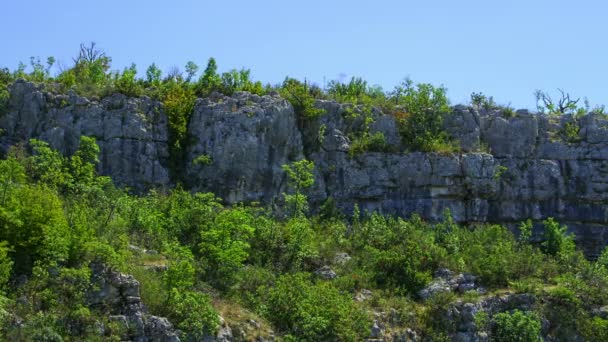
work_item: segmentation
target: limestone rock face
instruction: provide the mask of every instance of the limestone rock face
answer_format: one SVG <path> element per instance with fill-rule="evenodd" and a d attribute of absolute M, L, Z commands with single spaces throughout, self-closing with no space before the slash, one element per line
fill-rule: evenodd
<path fill-rule="evenodd" d="M 85 98 L 70 92 L 66 95 L 56 95 L 40 86 L 24 81 L 16 81 L 10 87 L 10 99 L 9 112 L 0 117 L 0 128 L 4 132 L 0 137 L 0 152 L 4 153 L 10 145 L 33 138 L 45 140 L 54 148 L 66 154 L 71 154 L 77 149 L 81 135 L 94 136 L 101 149 L 99 171 L 104 175 L 110 175 L 117 184 L 131 187 L 140 190 L 150 187 L 165 186 L 169 184 L 169 174 L 166 166 L 168 157 L 168 135 L 166 117 L 162 111 L 161 104 L 146 97 L 132 98 L 117 94 L 105 98 L 99 101 Z"/>
<path fill-rule="evenodd" d="M 290 162 L 302 159 L 303 148 L 293 108 L 287 101 L 275 96 L 259 96 L 241 92 L 231 97 L 222 97 L 212 100 L 205 99 L 197 101 L 188 129 L 192 141 L 187 151 L 186 180 L 191 189 L 199 191 L 211 191 L 230 203 L 245 201 L 269 201 L 275 196 L 285 190 L 286 178 L 281 166 Z M 202 156 L 208 156 L 209 163 L 202 163 L 196 159 Z"/>
<path fill-rule="evenodd" d="M 0 116 L 0 153 L 6 152 L 9 146 L 31 138 L 43 139 L 67 155 L 77 150 L 80 135 L 96 136 L 101 149 L 99 171 L 111 176 L 118 185 L 125 185 L 139 191 L 154 187 L 166 187 L 178 180 L 194 191 L 212 191 L 226 202 L 257 201 L 268 203 L 279 200 L 288 186 L 281 165 L 307 157 L 315 163 L 315 183 L 307 193 L 312 208 L 316 208 L 331 196 L 342 212 L 351 213 L 356 203 L 363 212 L 372 210 L 408 217 L 415 213 L 430 221 L 442 220 L 445 209 L 449 209 L 456 222 L 468 223 L 488 222 L 517 227 L 521 221 L 531 218 L 535 223 L 535 239 L 539 239 L 540 223 L 549 216 L 569 227 L 588 256 L 597 256 L 608 241 L 608 118 L 592 113 L 576 118 L 569 116 L 554 117 L 521 110 L 513 113 L 455 105 L 445 121 L 445 129 L 461 146 L 463 152 L 452 154 L 424 153 L 407 153 L 394 118 L 379 111 L 320 99 L 314 104 L 326 112 L 316 120 L 298 120 L 291 105 L 277 95 L 259 96 L 241 92 L 229 97 L 216 94 L 207 99 L 198 99 L 188 126 L 189 138 L 182 163 L 183 179 L 170 179 L 167 119 L 160 103 L 145 97 L 135 98 L 113 95 L 100 100 L 82 97 L 72 93 L 63 95 L 25 81 L 18 81 L 10 86 L 10 110 Z M 385 141 L 383 152 L 364 152 L 354 155 L 348 153 L 363 129 L 370 134 L 382 133 Z M 367 121 L 360 114 L 366 110 Z"/>
<path fill-rule="evenodd" d="M 456 221 L 465 223 L 488 222 L 504 224 L 513 228 L 530 217 L 535 223 L 536 239 L 540 238 L 540 223 L 548 217 L 553 217 L 569 227 L 588 256 L 597 256 L 608 241 L 608 119 L 601 115 L 589 114 L 575 120 L 571 116 L 552 117 L 519 110 L 511 118 L 498 111 L 480 111 L 466 106 L 456 106 L 446 120 L 446 129 L 464 152 L 458 154 L 366 152 L 351 157 L 348 153 L 348 136 L 355 126 L 344 119 L 344 105 L 323 102 L 318 104 L 328 112 L 319 120 L 327 127 L 322 145 L 311 152 L 309 158 L 314 161 L 317 169 L 316 187 L 309 195 L 314 202 L 320 203 L 331 196 L 342 210 L 349 213 L 356 203 L 362 211 L 375 211 L 407 217 L 416 212 L 427 220 L 436 221 L 441 219 L 445 209 L 449 209 Z M 578 128 L 578 134 L 571 136 L 566 135 L 567 124 Z M 313 135 L 312 131 L 303 130 L 303 134 Z"/>

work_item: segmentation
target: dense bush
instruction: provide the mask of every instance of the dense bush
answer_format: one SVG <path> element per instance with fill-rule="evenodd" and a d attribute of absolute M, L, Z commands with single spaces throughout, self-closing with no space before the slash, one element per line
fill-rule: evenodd
<path fill-rule="evenodd" d="M 406 79 L 402 84 L 396 87 L 392 94 L 392 99 L 398 104 L 400 111 L 396 114 L 399 124 L 401 134 L 406 145 L 410 150 L 421 151 L 442 151 L 451 152 L 454 148 L 449 140 L 449 138 L 443 128 L 443 123 L 444 119 L 449 112 L 449 102 L 446 94 L 447 90 L 443 87 L 436 87 L 430 84 L 419 84 L 415 85 L 410 79 Z"/>
<path fill-rule="evenodd" d="M 499 313 L 494 318 L 496 326 L 495 337 L 497 341 L 512 342 L 519 341 L 524 342 L 540 341 L 540 331 L 541 327 L 540 320 L 534 314 L 526 313 L 516 310 L 512 313 Z"/>
<path fill-rule="evenodd" d="M 314 284 L 308 279 L 308 275 L 297 273 L 298 274 L 281 276 L 274 287 L 269 290 L 266 308 L 268 317 L 280 331 L 284 332 L 301 341 L 327 341 L 331 340 L 350 341 L 360 340 L 366 336 L 369 328 L 369 320 L 363 311 L 357 307 L 350 297 L 340 293 L 328 283 L 320 283 Z"/>

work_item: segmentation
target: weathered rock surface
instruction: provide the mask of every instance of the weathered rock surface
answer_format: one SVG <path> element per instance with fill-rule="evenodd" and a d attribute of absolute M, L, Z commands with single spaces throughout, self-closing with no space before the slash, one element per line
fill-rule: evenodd
<path fill-rule="evenodd" d="M 106 311 L 110 319 L 120 324 L 128 335 L 123 337 L 139 342 L 180 342 L 179 337 L 173 326 L 166 318 L 154 316 L 147 313 L 141 300 L 139 282 L 132 276 L 110 270 L 99 264 L 92 264 L 92 282 L 94 289 L 88 293 L 88 302 L 90 306 Z"/>
<path fill-rule="evenodd" d="M 327 127 L 322 145 L 310 155 L 317 168 L 317 183 L 310 197 L 319 204 L 330 195 L 345 212 L 351 211 L 356 203 L 362 211 L 378 211 L 407 217 L 414 212 L 431 221 L 441 220 L 444 210 L 448 208 L 456 221 L 468 223 L 484 222 L 499 223 L 514 227 L 530 217 L 538 225 L 546 217 L 554 217 L 576 234 L 577 241 L 590 257 L 597 256 L 608 241 L 608 118 L 592 113 L 575 120 L 569 116 L 553 117 L 518 111 L 513 118 L 505 118 L 500 111 L 487 112 L 457 105 L 446 123 L 446 128 L 453 138 L 461 143 L 463 153 L 458 154 L 369 152 L 350 157 L 344 147 L 353 128 L 343 117 L 348 112 L 345 106 L 332 103 L 321 103 L 328 113 L 319 120 Z M 566 137 L 564 128 L 567 123 L 579 125 L 579 137 Z M 304 129 L 303 135 L 313 135 L 314 131 Z M 386 138 L 388 145 L 397 140 Z"/>
<path fill-rule="evenodd" d="M 451 326 L 445 329 L 451 332 L 452 341 L 489 341 L 487 331 L 488 327 L 480 327 L 476 325 L 475 316 L 480 312 L 484 312 L 490 318 L 499 313 L 504 312 L 510 312 L 515 309 L 526 312 L 533 311 L 536 299 L 532 294 L 509 294 L 484 298 L 476 303 L 471 303 L 459 301 L 451 305 L 441 318 L 442 320 Z M 543 336 L 547 331 L 543 331 Z"/>
<path fill-rule="evenodd" d="M 285 177 L 281 165 L 303 158 L 301 136 L 296 123 L 296 117 L 290 104 L 285 100 L 275 96 L 259 96 L 239 91 L 232 97 L 222 97 L 213 101 L 204 98 L 197 102 L 188 129 L 192 142 L 187 151 L 186 181 L 193 190 L 211 191 L 231 203 L 243 201 L 269 201 L 275 196 L 285 190 Z M 196 158 L 202 155 L 210 157 L 211 163 L 207 165 L 195 162 Z"/>
<path fill-rule="evenodd" d="M 363 119 L 351 114 L 360 109 L 330 101 L 317 101 L 316 105 L 327 112 L 314 122 L 298 122 L 291 105 L 277 95 L 259 96 L 238 92 L 232 97 L 219 96 L 198 100 L 188 127 L 190 139 L 183 167 L 185 173 L 182 182 L 195 191 L 212 191 L 229 203 L 244 201 L 262 201 L 268 203 L 279 198 L 286 189 L 286 177 L 280 165 L 306 157 L 315 162 L 315 184 L 308 194 L 314 208 L 329 197 L 347 214 L 357 203 L 362 211 L 375 211 L 407 217 L 416 212 L 428 221 L 442 220 L 444 209 L 449 209 L 456 221 L 465 223 L 490 222 L 515 227 L 530 217 L 538 226 L 544 218 L 553 217 L 567 225 L 589 257 L 597 256 L 608 241 L 608 118 L 593 113 L 576 119 L 568 116 L 556 117 L 534 114 L 520 109 L 511 118 L 498 111 L 487 111 L 456 105 L 444 125 L 452 137 L 460 142 L 463 152 L 458 154 L 369 152 L 348 156 L 354 132 L 359 132 L 365 124 Z M 145 97 L 131 98 L 116 94 L 98 101 L 74 95 L 57 95 L 31 83 L 17 80 L 10 88 L 10 111 L 0 117 L 0 151 L 5 152 L 10 145 L 31 138 L 45 139 L 54 147 L 68 154 L 76 150 L 80 135 L 96 136 L 101 148 L 101 174 L 111 175 L 117 183 L 139 190 L 170 185 L 167 121 L 161 104 Z M 370 133 L 383 133 L 389 151 L 404 151 L 395 120 L 374 109 L 370 114 L 373 121 L 369 126 Z M 567 136 L 565 124 L 578 126 L 578 136 Z"/>
<path fill-rule="evenodd" d="M 474 275 L 466 273 L 456 274 L 447 269 L 440 269 L 435 272 L 433 280 L 424 288 L 419 291 L 418 295 L 421 299 L 426 300 L 438 293 L 445 292 L 457 292 L 461 294 L 470 291 L 474 291 L 480 294 L 485 294 L 486 290 L 485 288 L 479 286 L 477 282 L 477 277 Z"/>
<path fill-rule="evenodd" d="M 19 80 L 10 85 L 10 112 L 0 116 L 0 152 L 6 152 L 9 146 L 33 138 L 45 140 L 54 148 L 66 154 L 71 154 L 77 149 L 81 135 L 94 136 L 101 149 L 99 171 L 104 175 L 110 175 L 117 184 L 129 186 L 139 190 L 149 187 L 165 186 L 170 184 L 167 166 L 168 154 L 168 140 L 167 119 L 161 109 L 161 104 L 146 97 L 132 98 L 117 94 L 98 100 L 87 99 L 71 92 L 66 95 L 56 95 L 41 86 Z"/>

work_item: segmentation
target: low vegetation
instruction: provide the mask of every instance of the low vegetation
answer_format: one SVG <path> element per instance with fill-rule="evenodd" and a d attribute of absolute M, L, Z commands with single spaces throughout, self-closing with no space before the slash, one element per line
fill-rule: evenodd
<path fill-rule="evenodd" d="M 490 316 L 481 314 L 475 317 L 476 324 L 498 341 L 537 341 L 542 332 L 560 340 L 607 340 L 608 321 L 593 311 L 608 304 L 608 249 L 595 261 L 589 261 L 578 251 L 566 228 L 551 218 L 542 222 L 542 243 L 532 242 L 532 222 L 523 222 L 517 237 L 508 228 L 498 225 L 461 226 L 453 221 L 448 210 L 442 222 L 428 223 L 416 215 L 406 219 L 353 209 L 353 217 L 345 218 L 330 197 L 319 210 L 309 210 L 307 196 L 314 182 L 315 164 L 305 159 L 282 166 L 288 181 L 287 191 L 271 206 L 254 204 L 227 206 L 212 193 L 191 193 L 179 187 L 135 195 L 114 186 L 110 178 L 96 175 L 99 150 L 94 138 L 82 136 L 78 150 L 72 156 L 64 156 L 42 141 L 34 140 L 12 147 L 0 164 L 0 339 L 15 341 L 43 341 L 122 340 L 127 333 L 111 322 L 103 308 L 90 306 L 86 295 L 94 289 L 92 269 L 99 264 L 133 275 L 141 282 L 141 295 L 150 313 L 169 318 L 185 341 L 197 341 L 218 331 L 221 312 L 233 327 L 240 316 L 257 320 L 283 341 L 360 341 L 369 338 L 378 313 L 395 311 L 391 331 L 402 332 L 409 329 L 432 340 L 446 339 L 451 332 L 444 323 L 445 312 L 458 300 L 472 302 L 507 292 L 530 293 L 539 299 L 531 311 L 510 310 Z M 351 134 L 351 157 L 370 151 L 401 152 L 387 145 L 384 134 L 371 131 L 376 109 L 395 117 L 405 151 L 454 152 L 457 146 L 442 128 L 450 113 L 446 88 L 406 80 L 389 93 L 356 77 L 345 83 L 332 81 L 326 89 L 290 78 L 278 85 L 262 85 L 245 69 L 218 73 L 216 61 L 211 58 L 199 78 L 197 64 L 188 61 L 184 74 L 176 69 L 164 75 L 153 63 L 139 79 L 135 64 L 119 72 L 110 70 L 111 59 L 93 45 L 82 46 L 73 66 L 53 76 L 49 73 L 55 59 L 49 58 L 46 65 L 33 58 L 28 73 L 24 64 L 14 71 L 0 70 L 0 115 L 8 108 L 8 86 L 18 78 L 47 84 L 56 91 L 72 90 L 95 99 L 117 92 L 130 96 L 149 96 L 162 101 L 168 117 L 173 170 L 178 178 L 188 140 L 187 126 L 197 98 L 246 91 L 260 95 L 276 92 L 292 103 L 301 125 L 308 125 L 326 114 L 315 102 L 322 100 L 345 102 L 344 119 L 362 123 Z M 418 292 L 428 286 L 438 268 L 460 273 L 473 273 L 489 292 L 441 293 L 424 302 Z M 576 103 L 566 96 L 556 104 L 542 91 L 538 97 L 547 114 L 577 114 Z M 471 102 L 479 109 L 500 109 L 507 118 L 515 115 L 511 108 L 497 106 L 491 97 L 475 93 Z M 214 167 L 210 155 L 199 155 L 193 162 L 200 167 Z M 574 143 L 579 131 L 566 125 L 565 139 Z M 328 265 L 336 277 L 322 277 L 317 270 Z M 500 179 L 507 168 L 499 167 L 494 177 Z M 548 319 L 553 325 L 542 328 L 542 318 Z M 150 250 L 156 253 L 143 255 L 135 250 Z M 106 327 L 100 337 L 100 325 Z"/>
<path fill-rule="evenodd" d="M 530 223 L 523 224 L 520 239 L 502 226 L 488 225 L 471 229 L 454 224 L 448 211 L 442 223 L 430 224 L 415 216 L 408 220 L 371 213 L 361 214 L 357 208 L 351 221 L 344 219 L 329 201 L 317 217 L 306 214 L 306 192 L 312 183 L 313 163 L 303 160 L 283 167 L 292 184 L 284 208 L 278 215 L 264 207 L 239 205 L 226 208 L 212 193 L 190 193 L 178 188 L 162 193 L 154 191 L 144 196 L 134 196 L 114 187 L 108 178 L 95 175 L 98 148 L 93 139 L 83 136 L 76 154 L 65 158 L 42 141 L 33 140 L 26 146 L 16 146 L 0 164 L 0 256 L 1 320 L 0 337 L 11 340 L 37 340 L 41 334 L 67 340 L 97 339 L 95 324 L 108 321 L 102 310 L 88 307 L 85 294 L 91 290 L 91 264 L 102 263 L 137 276 L 141 283 L 142 296 L 151 313 L 168 317 L 183 333 L 184 340 L 196 340 L 215 331 L 219 324 L 215 302 L 231 305 L 272 326 L 282 339 L 305 341 L 334 340 L 354 341 L 368 338 L 373 318 L 371 312 L 393 309 L 406 311 L 422 304 L 428 308 L 414 320 L 404 318 L 402 325 L 426 336 L 438 336 L 443 333 L 435 318 L 455 297 L 419 304 L 417 292 L 428 284 L 438 267 L 476 274 L 491 292 L 514 286 L 518 290 L 535 288 L 543 300 L 535 313 L 504 313 L 487 319 L 496 336 L 507 342 L 518 336 L 537 336 L 540 314 L 559 324 L 553 334 L 564 337 L 576 330 L 591 340 L 606 335 L 606 320 L 589 314 L 588 306 L 608 303 L 608 251 L 596 262 L 587 261 L 573 245 L 571 236 L 552 219 L 545 221 L 545 243 L 538 245 L 528 243 Z M 326 281 L 313 273 L 322 265 L 331 265 L 339 277 Z M 353 296 L 364 289 L 372 290 L 375 300 L 355 302 Z M 129 245 L 156 251 L 160 254 L 142 259 Z M 105 329 L 107 339 L 121 336 L 119 330 Z M 351 255 L 345 262 L 335 263 L 337 253 Z M 168 268 L 160 273 L 146 266 L 159 264 Z M 24 324 L 12 324 L 18 316 Z"/>

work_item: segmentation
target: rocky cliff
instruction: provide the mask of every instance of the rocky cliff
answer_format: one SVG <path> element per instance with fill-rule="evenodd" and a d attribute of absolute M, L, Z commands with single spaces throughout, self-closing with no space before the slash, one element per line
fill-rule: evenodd
<path fill-rule="evenodd" d="M 193 190 L 212 191 L 229 203 L 244 201 L 270 202 L 286 190 L 286 180 L 280 165 L 306 157 L 314 161 L 316 182 L 309 195 L 311 201 L 318 205 L 331 196 L 342 210 L 350 212 L 356 202 L 362 210 L 374 210 L 405 216 L 417 213 L 429 220 L 439 220 L 447 207 L 456 221 L 469 223 L 484 222 L 502 223 L 512 227 L 529 218 L 537 222 L 553 216 L 575 232 L 579 243 L 590 257 L 596 256 L 608 242 L 608 119 L 594 113 L 576 119 L 569 116 L 553 117 L 521 111 L 509 116 L 499 111 L 486 111 L 457 105 L 445 124 L 448 132 L 462 146 L 462 153 L 453 154 L 386 152 L 369 152 L 349 155 L 351 133 L 362 129 L 363 121 L 352 114 L 358 108 L 329 101 L 318 101 L 317 105 L 326 113 L 312 123 L 298 120 L 290 104 L 276 95 L 257 96 L 239 92 L 231 97 L 218 95 L 197 101 L 188 129 L 190 139 L 184 162 L 185 179 L 179 180 Z M 55 94 L 52 90 L 23 81 L 18 81 L 10 86 L 10 110 L 0 116 L 0 151 L 6 152 L 9 146 L 30 138 L 41 138 L 68 155 L 76 149 L 81 134 L 96 137 L 101 149 L 99 172 L 111 176 L 119 184 L 140 191 L 153 187 L 170 187 L 177 181 L 170 178 L 167 120 L 161 104 L 146 97 L 134 98 L 116 95 L 101 99 L 89 99 L 73 94 Z M 388 151 L 404 151 L 396 124 L 391 116 L 372 110 L 369 132 L 383 132 Z"/>

